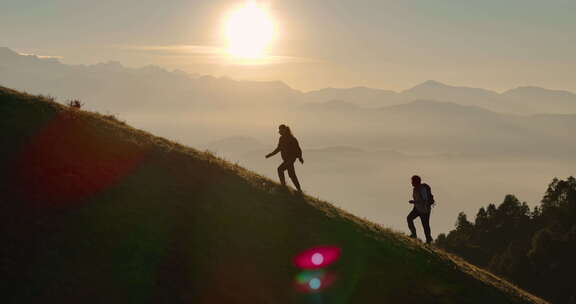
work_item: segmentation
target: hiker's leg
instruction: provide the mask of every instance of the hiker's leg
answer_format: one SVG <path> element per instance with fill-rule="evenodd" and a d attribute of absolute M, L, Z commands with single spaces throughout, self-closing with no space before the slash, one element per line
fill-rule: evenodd
<path fill-rule="evenodd" d="M 430 213 L 424 213 L 426 214 L 421 214 L 420 217 L 422 223 L 426 238 L 426 242 L 428 243 L 432 242 L 432 239 L 430 225 L 429 221 L 430 219 Z"/>
<path fill-rule="evenodd" d="M 297 177 L 295 171 L 294 165 L 294 161 L 288 161 L 288 165 L 286 166 L 288 171 L 288 174 L 294 185 L 298 191 L 301 191 L 301 188 Z"/>
<path fill-rule="evenodd" d="M 286 184 L 285 179 L 284 171 L 287 169 L 286 166 L 286 162 L 284 162 L 277 168 L 279 179 L 282 185 L 284 185 Z"/>
<path fill-rule="evenodd" d="M 411 237 L 416 237 L 416 229 L 413 222 L 415 218 L 419 216 L 418 212 L 414 208 L 409 214 L 407 217 L 407 220 L 408 226 L 411 232 Z"/>

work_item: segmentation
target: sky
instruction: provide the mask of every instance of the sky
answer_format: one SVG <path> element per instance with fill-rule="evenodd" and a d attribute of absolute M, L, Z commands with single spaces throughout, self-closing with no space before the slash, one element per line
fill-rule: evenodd
<path fill-rule="evenodd" d="M 305 91 L 329 87 L 365 86 L 399 91 L 429 79 L 462 86 L 480 87 L 501 91 L 519 86 L 531 85 L 576 91 L 575 72 L 576 66 L 576 0 L 466 0 L 414 0 L 406 1 L 364 0 L 351 1 L 347 0 L 269 0 L 257 2 L 268 10 L 276 27 L 276 33 L 268 51 L 269 60 L 264 64 L 241 64 L 225 53 L 226 41 L 223 29 L 229 12 L 247 0 L 44 0 L 0 0 L 0 45 L 25 53 L 59 57 L 62 62 L 72 64 L 90 64 L 109 61 L 118 61 L 127 66 L 159 65 L 171 69 L 179 69 L 194 74 L 205 74 L 251 80 L 281 80 L 296 89 Z"/>

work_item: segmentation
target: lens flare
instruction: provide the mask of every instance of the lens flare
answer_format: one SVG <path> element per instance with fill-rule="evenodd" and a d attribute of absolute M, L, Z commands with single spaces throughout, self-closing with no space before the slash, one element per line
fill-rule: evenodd
<path fill-rule="evenodd" d="M 321 280 L 318 278 L 314 278 L 310 280 L 308 286 L 309 284 L 310 289 L 317 290 L 321 287 Z"/>
<path fill-rule="evenodd" d="M 322 264 L 324 260 L 324 256 L 320 253 L 314 253 L 311 258 L 311 261 L 314 265 L 318 266 Z"/>
<path fill-rule="evenodd" d="M 297 276 L 295 282 L 295 286 L 297 291 L 304 293 L 314 293 L 319 292 L 331 286 L 336 279 L 335 275 L 329 272 L 322 270 L 314 270 L 310 271 L 304 271 Z"/>
<path fill-rule="evenodd" d="M 141 147 L 105 134 L 97 128 L 83 120 L 78 119 L 66 112 L 57 115 L 40 130 L 35 135 L 23 149 L 15 163 L 15 188 L 24 189 L 21 194 L 23 198 L 40 206 L 67 206 L 78 203 L 117 183 L 124 177 L 128 175 L 144 160 L 145 152 Z"/>
<path fill-rule="evenodd" d="M 302 269 L 316 269 L 320 268 L 325 267 L 337 261 L 341 253 L 341 249 L 335 246 L 322 246 L 308 249 L 304 251 L 297 255 L 294 259 L 294 264 L 298 267 Z"/>

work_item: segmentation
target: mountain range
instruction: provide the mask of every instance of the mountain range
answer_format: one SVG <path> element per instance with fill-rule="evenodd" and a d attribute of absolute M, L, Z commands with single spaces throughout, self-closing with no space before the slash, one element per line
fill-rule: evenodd
<path fill-rule="evenodd" d="M 330 88 L 308 92 L 300 92 L 279 81 L 268 82 L 238 81 L 227 78 L 191 75 L 181 71 L 169 71 L 155 66 L 128 68 L 116 62 L 87 65 L 66 65 L 53 58 L 42 58 L 32 55 L 22 55 L 6 48 L 0 48 L 0 84 L 30 92 L 54 96 L 63 101 L 69 98 L 79 98 L 85 103 L 87 109 L 116 114 L 143 128 L 186 143 L 199 145 L 222 138 L 238 136 L 237 140 L 211 144 L 206 147 L 231 157 L 237 146 L 243 151 L 260 144 L 247 142 L 246 137 L 252 137 L 261 142 L 270 143 L 271 124 L 285 122 L 294 127 L 297 135 L 305 139 L 303 144 L 307 149 L 346 145 L 371 151 L 391 150 L 403 153 L 421 153 L 487 156 L 564 158 L 576 156 L 576 144 L 571 139 L 576 128 L 576 114 L 576 95 L 569 92 L 530 87 L 517 88 L 501 94 L 483 89 L 448 86 L 436 81 L 428 81 L 402 92 L 397 92 L 361 87 L 345 89 Z M 497 111 L 493 108 L 510 108 L 510 111 Z M 567 110 L 574 105 L 575 112 Z"/>
<path fill-rule="evenodd" d="M 565 114 L 576 113 L 576 94 L 571 92 L 528 86 L 516 88 L 500 93 L 480 88 L 472 88 L 447 85 L 437 81 L 429 80 L 401 92 L 364 87 L 346 88 L 328 88 L 307 92 L 298 91 L 279 81 L 238 81 L 223 77 L 201 76 L 190 74 L 179 70 L 169 71 L 157 66 L 147 66 L 140 68 L 129 68 L 116 61 L 91 65 L 65 65 L 55 58 L 45 58 L 33 55 L 23 55 L 3 46 L 0 50 L 0 84 L 34 93 L 51 95 L 63 99 L 77 98 L 85 101 L 88 106 L 98 110 L 119 112 L 152 110 L 157 111 L 180 111 L 199 108 L 262 107 L 289 108 L 301 104 L 335 101 L 349 103 L 360 107 L 375 108 L 404 103 L 422 99 L 442 101 L 465 105 L 474 105 L 498 112 L 518 114 Z"/>

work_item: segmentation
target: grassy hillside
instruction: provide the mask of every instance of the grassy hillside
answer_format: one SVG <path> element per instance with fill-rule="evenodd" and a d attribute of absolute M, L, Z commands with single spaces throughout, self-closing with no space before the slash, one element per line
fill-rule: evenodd
<path fill-rule="evenodd" d="M 325 202 L 284 190 L 274 182 L 215 157 L 132 128 L 110 117 L 66 108 L 46 98 L 28 95 L 0 87 L 0 270 L 3 303 L 402 303 L 546 303 L 499 279 L 454 257 L 349 214 Z M 292 262 L 296 255 L 316 246 L 335 246 L 341 253 L 336 261 L 320 270 L 303 271 Z"/>

